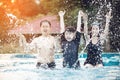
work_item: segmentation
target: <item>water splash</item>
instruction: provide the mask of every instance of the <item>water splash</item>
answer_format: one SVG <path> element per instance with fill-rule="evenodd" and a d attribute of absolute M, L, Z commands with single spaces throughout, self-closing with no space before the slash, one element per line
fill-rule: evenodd
<path fill-rule="evenodd" d="M 10 21 L 10 24 L 14 24 L 14 23 L 17 19 L 18 18 L 14 15 L 10 13 L 6 13 Z"/>
<path fill-rule="evenodd" d="M 105 5 L 106 5 L 106 7 L 109 9 L 109 11 L 113 9 L 111 9 L 111 3 L 110 2 L 107 4 L 106 0 L 105 1 L 104 4 L 101 4 L 101 5 L 96 15 L 96 19 L 97 19 L 97 21 L 99 21 L 102 24 L 103 22 L 102 21 L 103 21 L 103 17 L 102 16 L 103 16 L 103 14 L 102 11 Z M 91 39 L 89 41 L 86 41 L 86 44 L 82 51 L 80 52 L 80 56 L 83 56 L 83 54 L 88 44 L 90 43 Z M 103 31 L 103 28 L 102 29 L 100 29 L 100 32 Z M 107 4 L 107 5 L 106 4 Z"/>
<path fill-rule="evenodd" d="M 13 29 L 15 27 L 17 27 L 24 23 L 25 21 L 22 19 L 16 18 L 18 17 L 11 13 L 6 13 L 6 14 L 8 17 L 10 21 L 10 23 L 8 24 L 12 25 Z"/>

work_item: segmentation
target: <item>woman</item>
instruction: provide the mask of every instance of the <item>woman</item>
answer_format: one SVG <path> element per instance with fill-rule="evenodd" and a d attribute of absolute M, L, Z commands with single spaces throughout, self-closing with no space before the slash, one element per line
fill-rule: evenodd
<path fill-rule="evenodd" d="M 89 37 L 86 39 L 90 39 L 86 42 L 88 42 L 87 47 L 87 58 L 84 64 L 86 68 L 87 67 L 102 67 L 103 66 L 102 55 L 101 57 L 102 51 L 102 42 L 103 38 L 104 38 L 108 35 L 108 31 L 109 25 L 111 14 L 111 9 L 108 14 L 106 16 L 106 21 L 105 30 L 101 33 L 100 34 L 100 30 L 98 22 L 94 22 L 92 25 L 92 28 L 90 36 L 86 36 Z M 85 14 L 84 16 L 84 20 L 87 21 L 85 17 L 87 16 Z"/>

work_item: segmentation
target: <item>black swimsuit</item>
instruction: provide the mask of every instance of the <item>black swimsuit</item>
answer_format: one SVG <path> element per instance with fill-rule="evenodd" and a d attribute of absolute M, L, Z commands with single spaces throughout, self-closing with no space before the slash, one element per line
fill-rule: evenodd
<path fill-rule="evenodd" d="M 78 50 L 80 41 L 81 33 L 77 32 L 76 33 L 76 38 L 74 40 L 70 41 L 70 42 L 66 40 L 62 35 L 61 40 L 62 40 L 61 43 L 62 43 L 63 55 L 64 59 L 63 60 L 63 67 L 74 68 L 79 68 L 80 66 L 80 64 L 78 60 Z"/>
<path fill-rule="evenodd" d="M 86 64 L 90 64 L 94 66 L 96 66 L 98 64 L 103 64 L 102 57 L 101 58 L 102 51 L 102 47 L 100 43 L 100 39 L 97 43 L 98 44 L 94 44 L 91 42 L 89 43 L 87 47 L 87 58 L 84 64 L 85 65 Z"/>

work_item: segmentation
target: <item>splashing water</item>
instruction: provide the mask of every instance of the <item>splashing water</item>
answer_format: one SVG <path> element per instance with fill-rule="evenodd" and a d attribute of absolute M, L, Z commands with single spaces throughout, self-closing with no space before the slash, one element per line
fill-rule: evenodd
<path fill-rule="evenodd" d="M 18 79 L 25 80 L 51 80 L 49 79 L 54 80 L 67 80 L 65 79 L 70 80 L 72 79 L 77 80 L 84 80 L 82 79 L 87 80 L 115 80 L 120 79 L 119 72 L 120 74 L 119 67 L 117 66 L 112 65 L 110 66 L 105 66 L 102 68 L 86 68 L 82 67 L 78 70 L 71 69 L 65 68 L 62 67 L 62 59 L 60 58 L 55 58 L 56 65 L 56 69 L 51 70 L 49 69 L 41 69 L 43 68 L 38 69 L 35 67 L 36 61 L 36 55 L 34 54 L 10 54 L 2 55 L 1 53 L 0 58 L 1 58 L 0 65 L 0 79 L 3 80 L 9 80 L 7 79 L 14 80 Z M 111 58 L 107 58 L 108 56 L 104 57 L 105 60 L 103 61 L 108 61 L 108 63 L 112 61 L 113 58 L 117 59 L 112 62 L 119 60 L 119 59 L 118 55 L 117 55 L 113 57 L 109 54 L 109 57 Z"/>

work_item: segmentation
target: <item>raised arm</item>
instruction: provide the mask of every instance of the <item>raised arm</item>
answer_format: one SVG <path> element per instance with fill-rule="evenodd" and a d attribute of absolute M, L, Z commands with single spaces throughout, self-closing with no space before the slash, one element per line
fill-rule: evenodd
<path fill-rule="evenodd" d="M 105 38 L 108 34 L 109 30 L 109 24 L 111 17 L 111 13 L 112 9 L 110 9 L 110 10 L 106 15 L 106 22 L 104 32 Z"/>
<path fill-rule="evenodd" d="M 83 15 L 84 28 L 84 34 L 86 39 L 89 40 L 90 36 L 89 38 L 88 31 L 88 16 L 85 12 Z"/>
<path fill-rule="evenodd" d="M 64 17 L 65 11 L 59 11 L 59 13 L 58 13 L 60 17 L 60 29 L 61 27 L 60 32 L 61 33 L 63 33 L 65 30 Z"/>
<path fill-rule="evenodd" d="M 81 19 L 83 12 L 81 10 L 78 12 L 78 16 L 77 27 L 77 31 L 80 32 L 81 32 Z"/>

